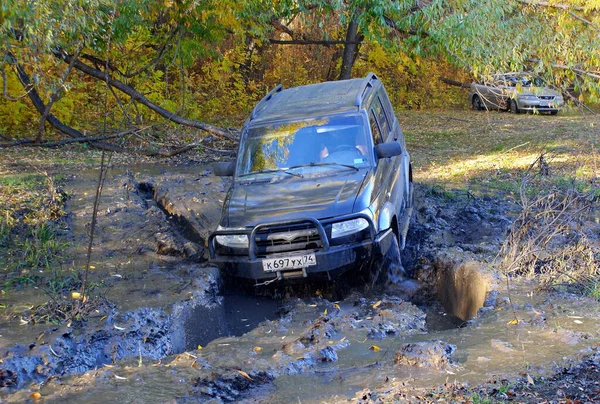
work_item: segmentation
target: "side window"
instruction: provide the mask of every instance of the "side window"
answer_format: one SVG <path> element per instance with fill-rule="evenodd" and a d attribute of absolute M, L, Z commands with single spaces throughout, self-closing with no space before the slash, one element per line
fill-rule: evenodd
<path fill-rule="evenodd" d="M 380 129 L 377 120 L 376 111 L 372 108 L 371 107 L 369 119 L 371 131 L 373 139 L 373 145 L 375 146 L 381 143 L 382 143 L 382 137 Z"/>
<path fill-rule="evenodd" d="M 380 128 L 383 140 L 386 140 L 390 130 L 389 120 L 387 118 L 383 106 L 379 97 L 376 97 L 373 103 L 373 109 L 376 115 Z"/>
<path fill-rule="evenodd" d="M 379 97 L 382 103 L 383 107 L 385 113 L 389 123 L 390 123 L 390 127 L 392 127 L 395 119 L 393 109 L 391 103 L 387 94 L 383 88 L 380 93 Z"/>

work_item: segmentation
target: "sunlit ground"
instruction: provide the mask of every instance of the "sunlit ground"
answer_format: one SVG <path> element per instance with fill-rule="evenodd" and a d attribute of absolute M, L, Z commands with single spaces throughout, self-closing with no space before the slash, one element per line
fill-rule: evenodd
<path fill-rule="evenodd" d="M 407 140 L 407 145 L 412 159 L 415 180 L 422 183 L 447 185 L 456 188 L 469 188 L 483 186 L 512 192 L 518 190 L 521 180 L 527 171 L 533 174 L 544 173 L 553 184 L 559 186 L 575 185 L 579 190 L 588 190 L 598 185 L 596 180 L 600 175 L 599 160 L 600 128 L 600 117 L 588 113 L 584 115 L 577 110 L 561 111 L 558 116 L 523 114 L 518 115 L 496 111 L 484 112 L 466 110 L 439 112 L 403 112 L 398 115 Z M 543 153 L 545 162 L 541 164 L 536 161 Z"/>

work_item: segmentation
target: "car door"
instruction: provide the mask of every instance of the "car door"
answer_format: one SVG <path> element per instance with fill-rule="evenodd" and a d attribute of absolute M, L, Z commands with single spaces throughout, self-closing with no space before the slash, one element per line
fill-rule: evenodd
<path fill-rule="evenodd" d="M 373 205 L 377 206 L 376 211 L 379 215 L 378 220 L 380 230 L 389 227 L 392 218 L 400 214 L 406 199 L 405 195 L 408 191 L 404 185 L 403 175 L 408 175 L 408 170 L 403 168 L 403 162 L 408 160 L 403 138 L 396 118 L 391 109 L 391 103 L 382 88 L 374 97 L 368 112 L 371 131 L 374 145 L 384 142 L 399 142 L 403 150 L 402 155 L 391 158 L 380 159 L 376 162 L 375 185 L 377 190 Z"/>

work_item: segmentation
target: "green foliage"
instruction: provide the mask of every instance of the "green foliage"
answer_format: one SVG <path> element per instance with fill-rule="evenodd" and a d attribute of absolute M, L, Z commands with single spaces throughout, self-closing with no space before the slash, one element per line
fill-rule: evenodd
<path fill-rule="evenodd" d="M 64 213 L 61 208 L 65 198 L 55 192 L 54 180 L 47 175 L 6 175 L 0 178 L 0 269 L 0 278 L 5 287 L 15 283 L 27 283 L 35 281 L 38 271 L 45 271 L 54 270 L 61 252 L 65 247 L 65 243 L 61 241 L 57 235 L 56 222 Z"/>
<path fill-rule="evenodd" d="M 287 87 L 337 78 L 343 46 L 269 46 L 269 39 L 344 40 L 350 20 L 358 23 L 361 43 L 355 64 L 354 76 L 362 76 L 372 70 L 383 78 L 392 101 L 398 109 L 444 108 L 463 104 L 464 90 L 440 84 L 439 77 L 450 77 L 467 83 L 472 76 L 481 77 L 508 70 L 532 70 L 554 84 L 584 92 L 585 101 L 597 101 L 600 90 L 597 79 L 588 73 L 600 70 L 600 39 L 595 28 L 600 24 L 599 1 L 565 0 L 566 9 L 541 6 L 533 7 L 517 0 L 480 2 L 474 0 L 415 2 L 411 0 L 350 0 L 346 2 L 325 0 L 284 0 L 273 2 L 258 0 L 226 1 L 164 0 L 43 0 L 39 1 L 4 0 L 0 5 L 0 66 L 7 74 L 7 92 L 12 98 L 22 96 L 24 92 L 14 74 L 14 60 L 18 61 L 30 75 L 35 87 L 46 102 L 54 92 L 61 96 L 51 111 L 61 120 L 86 132 L 98 131 L 108 91 L 104 82 L 91 80 L 75 72 L 64 81 L 66 65 L 51 54 L 59 48 L 73 55 L 82 46 L 82 60 L 101 70 L 108 69 L 114 77 L 134 87 L 160 106 L 186 117 L 227 125 L 239 125 L 258 99 L 281 81 Z M 0 97 L 0 131 L 14 138 L 30 137 L 36 132 L 39 117 L 25 97 L 14 102 Z M 108 94 L 109 124 L 116 127 L 157 122 L 157 117 L 120 93 L 119 98 Z"/>

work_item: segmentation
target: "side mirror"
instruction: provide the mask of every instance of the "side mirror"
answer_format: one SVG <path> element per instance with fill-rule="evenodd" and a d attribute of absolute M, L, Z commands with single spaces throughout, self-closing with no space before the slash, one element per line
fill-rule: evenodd
<path fill-rule="evenodd" d="M 232 162 L 219 162 L 212 165 L 213 171 L 215 176 L 225 177 L 229 176 L 233 176 L 235 167 L 235 164 Z"/>
<path fill-rule="evenodd" d="M 382 143 L 376 146 L 375 147 L 375 154 L 378 159 L 387 158 L 397 156 L 402 154 L 402 149 L 401 145 L 397 142 L 390 142 L 386 143 Z"/>

